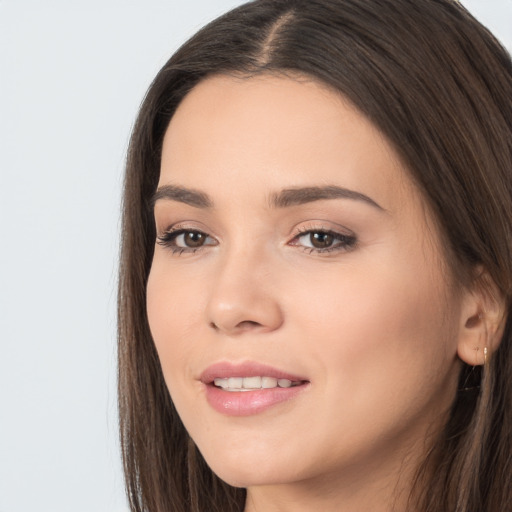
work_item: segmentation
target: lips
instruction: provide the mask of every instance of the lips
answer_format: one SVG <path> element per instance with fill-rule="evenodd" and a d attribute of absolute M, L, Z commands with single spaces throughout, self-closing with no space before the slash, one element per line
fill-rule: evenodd
<path fill-rule="evenodd" d="M 299 396 L 304 391 L 309 388 L 309 382 L 306 378 L 296 375 L 262 364 L 251 362 L 240 364 L 233 364 L 225 362 L 220 362 L 209 367 L 200 375 L 200 380 L 205 385 L 207 401 L 212 408 L 218 412 L 231 416 L 247 416 L 260 413 L 270 408 Z"/>
<path fill-rule="evenodd" d="M 292 381 L 288 379 L 278 379 L 274 377 L 262 376 L 255 376 L 251 377 L 240 377 L 218 378 L 214 378 L 214 385 L 226 391 L 234 392 L 235 391 L 250 391 L 260 389 L 270 389 L 278 387 L 283 388 L 288 388 L 294 386 L 300 385 L 303 381 Z"/>

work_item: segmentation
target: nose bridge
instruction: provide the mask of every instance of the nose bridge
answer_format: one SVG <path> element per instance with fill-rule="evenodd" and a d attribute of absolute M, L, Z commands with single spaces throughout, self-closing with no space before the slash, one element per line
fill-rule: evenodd
<path fill-rule="evenodd" d="M 281 308 L 273 275 L 271 257 L 264 247 L 247 241 L 225 249 L 219 256 L 218 265 L 216 269 L 217 273 L 212 286 L 207 309 L 208 322 L 215 329 L 230 335 L 237 334 L 250 330 L 271 331 L 279 327 L 283 321 Z"/>

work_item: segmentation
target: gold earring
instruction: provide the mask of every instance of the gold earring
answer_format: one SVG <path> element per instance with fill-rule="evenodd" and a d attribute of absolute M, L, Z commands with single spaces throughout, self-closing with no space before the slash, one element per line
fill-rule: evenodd
<path fill-rule="evenodd" d="M 488 365 L 487 364 L 487 357 L 488 351 L 487 347 L 484 347 L 484 366 Z"/>

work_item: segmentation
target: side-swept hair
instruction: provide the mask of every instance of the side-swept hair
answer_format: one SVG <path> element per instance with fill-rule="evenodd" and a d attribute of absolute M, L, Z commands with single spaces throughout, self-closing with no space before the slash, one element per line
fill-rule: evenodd
<path fill-rule="evenodd" d="M 512 506 L 512 334 L 510 316 L 512 288 L 512 64 L 509 55 L 490 33 L 457 2 L 450 0 L 257 0 L 241 6 L 212 22 L 183 45 L 158 73 L 143 102 L 130 142 L 124 189 L 121 261 L 119 287 L 119 404 L 121 441 L 127 489 L 132 512 L 240 512 L 244 509 L 245 491 L 228 486 L 212 473 L 190 439 L 175 410 L 165 384 L 146 316 L 146 285 L 153 254 L 156 230 L 149 201 L 157 186 L 163 137 L 172 115 L 187 93 L 200 81 L 214 74 L 252 76 L 260 73 L 301 74 L 325 84 L 346 97 L 377 126 L 399 154 L 428 203 L 441 232 L 448 264 L 462 286 L 468 286 L 472 268 L 484 268 L 506 301 L 508 318 L 500 348 L 481 370 L 463 366 L 450 419 L 418 472 L 412 507 L 416 512 L 511 512 Z"/>

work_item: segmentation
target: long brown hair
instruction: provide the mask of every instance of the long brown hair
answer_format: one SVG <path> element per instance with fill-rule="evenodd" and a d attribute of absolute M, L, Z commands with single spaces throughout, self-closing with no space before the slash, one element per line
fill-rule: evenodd
<path fill-rule="evenodd" d="M 156 238 L 150 199 L 158 182 L 163 135 L 173 114 L 185 95 L 200 81 L 214 74 L 300 73 L 322 82 L 346 97 L 379 128 L 400 155 L 424 195 L 441 230 L 452 272 L 463 283 L 476 264 L 485 269 L 507 303 L 507 319 L 501 346 L 482 370 L 464 366 L 450 418 L 418 473 L 413 509 L 418 512 L 510 512 L 512 508 L 512 334 L 510 315 L 512 288 L 512 63 L 505 49 L 460 4 L 451 0 L 255 0 L 229 12 L 206 26 L 176 52 L 154 79 L 142 105 L 131 137 L 124 189 L 121 263 L 119 289 L 119 400 L 121 441 L 127 489 L 132 512 L 239 511 L 244 509 L 245 490 L 230 487 L 212 473 L 189 438 L 168 394 L 148 325 L 145 292 Z"/>

